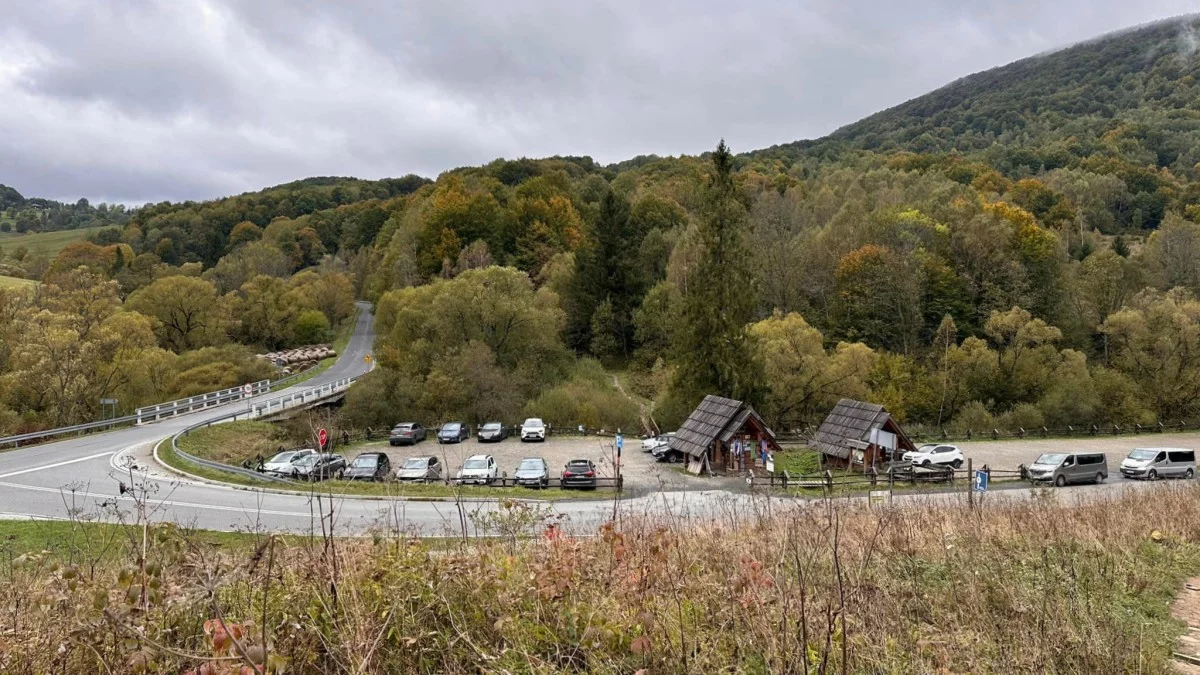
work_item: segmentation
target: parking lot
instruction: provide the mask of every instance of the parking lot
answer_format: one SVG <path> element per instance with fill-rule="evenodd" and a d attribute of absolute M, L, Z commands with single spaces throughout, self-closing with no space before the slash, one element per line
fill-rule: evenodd
<path fill-rule="evenodd" d="M 955 441 L 950 443 L 962 449 L 966 457 L 971 459 L 976 469 L 986 464 L 995 469 L 1014 469 L 1021 464 L 1030 464 L 1042 453 L 1086 452 L 1102 452 L 1106 454 L 1110 474 L 1115 477 L 1121 461 L 1135 447 L 1174 447 L 1192 449 L 1200 447 L 1200 433 L 1152 433 L 1139 435 L 1105 435 L 1044 439 L 1036 438 L 995 441 Z"/>
<path fill-rule="evenodd" d="M 387 453 L 394 467 L 413 456 L 435 455 L 444 462 L 451 477 L 467 458 L 476 454 L 493 455 L 502 473 L 513 474 L 521 459 L 528 457 L 542 457 L 555 477 L 570 459 L 589 459 L 594 462 L 600 477 L 615 477 L 615 455 L 614 440 L 609 437 L 552 436 L 543 442 L 522 442 L 513 436 L 497 443 L 480 443 L 474 436 L 461 443 L 439 445 L 432 436 L 414 446 L 391 447 L 386 440 L 355 444 L 345 449 L 338 449 L 350 460 L 360 452 L 379 451 Z M 725 487 L 712 479 L 700 478 L 686 473 L 679 464 L 657 463 L 649 454 L 641 451 L 639 439 L 626 437 L 622 457 L 622 471 L 625 489 L 639 493 L 659 490 L 714 489 Z"/>

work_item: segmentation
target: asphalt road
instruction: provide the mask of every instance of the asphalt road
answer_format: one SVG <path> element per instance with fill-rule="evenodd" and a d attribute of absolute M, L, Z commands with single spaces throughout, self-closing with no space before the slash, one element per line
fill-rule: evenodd
<path fill-rule="evenodd" d="M 127 450 L 147 447 L 193 423 L 228 413 L 232 406 L 247 406 L 244 401 L 147 425 L 0 453 L 0 518 L 65 518 L 72 514 L 104 520 L 132 520 L 141 508 L 153 521 L 171 521 L 186 526 L 218 530 L 249 530 L 318 534 L 332 526 L 335 533 L 400 532 L 430 536 L 477 532 L 472 514 L 497 510 L 495 502 L 429 502 L 287 494 L 222 486 L 165 477 L 161 468 L 135 472 L 116 466 L 114 456 Z M 657 515 L 674 519 L 725 520 L 781 509 L 803 507 L 803 502 L 716 490 L 699 490 L 661 493 L 617 502 L 607 499 L 562 501 L 552 505 L 564 528 L 579 533 L 594 533 L 597 526 L 617 513 L 625 515 Z M 365 304 L 348 346 L 329 370 L 299 386 L 253 400 L 265 399 L 364 372 L 367 368 L 364 358 L 374 342 L 373 315 Z M 1148 485 L 1132 485 L 1122 481 L 1103 486 L 1067 488 L 1063 494 L 1086 499 L 1114 496 L 1130 489 L 1153 489 Z M 894 504 L 964 503 L 963 494 L 943 495 L 897 495 Z M 990 501 L 1028 498 L 1030 490 L 1007 490 L 987 496 Z M 860 497 L 840 501 L 865 504 Z M 121 491 L 132 483 L 134 495 Z"/>

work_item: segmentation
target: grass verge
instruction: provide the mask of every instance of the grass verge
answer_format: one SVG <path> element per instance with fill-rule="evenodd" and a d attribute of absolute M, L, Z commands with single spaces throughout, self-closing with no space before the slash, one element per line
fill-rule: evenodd
<path fill-rule="evenodd" d="M 123 555 L 123 547 L 141 538 L 141 527 L 99 522 L 59 520 L 0 520 L 0 551 L 15 557 L 26 553 L 46 551 L 69 560 L 92 555 L 102 562 L 117 560 Z M 206 531 L 195 530 L 186 534 L 198 543 L 240 549 L 253 546 L 256 536 L 250 533 Z"/>
<path fill-rule="evenodd" d="M 238 666 L 238 651 L 205 637 L 204 621 L 239 624 L 245 645 L 268 648 L 287 672 L 764 672 L 1007 672 L 1170 673 L 1173 644 L 1185 628 L 1169 614 L 1169 604 L 1183 580 L 1200 568 L 1200 487 L 1167 484 L 1105 500 L 1077 501 L 1051 491 L 1025 501 L 989 504 L 974 510 L 929 505 L 871 510 L 839 502 L 764 510 L 730 508 L 721 514 L 668 512 L 603 524 L 595 536 L 576 538 L 546 527 L 550 516 L 534 505 L 507 505 L 491 523 L 501 538 L 462 545 L 432 546 L 402 534 L 380 533 L 370 540 L 281 539 L 249 551 L 196 547 L 187 534 L 169 529 L 143 549 L 138 540 L 117 549 L 122 555 L 82 572 L 55 553 L 8 564 L 0 579 L 0 668 L 7 672 L 181 672 L 209 665 L 215 645 Z"/>

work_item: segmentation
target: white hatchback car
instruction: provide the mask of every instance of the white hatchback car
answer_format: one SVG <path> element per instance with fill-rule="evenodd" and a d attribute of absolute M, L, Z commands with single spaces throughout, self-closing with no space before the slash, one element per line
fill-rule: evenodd
<path fill-rule="evenodd" d="M 963 453 L 957 446 L 942 444 L 926 444 L 913 451 L 904 453 L 903 460 L 918 466 L 951 466 L 956 469 L 962 466 L 965 461 Z"/>
<path fill-rule="evenodd" d="M 530 418 L 525 420 L 521 427 L 520 438 L 521 441 L 546 441 L 546 427 L 543 421 L 538 418 Z"/>
<path fill-rule="evenodd" d="M 491 485 L 498 476 L 498 466 L 493 457 L 489 455 L 475 455 L 466 459 L 456 477 L 457 481 L 462 484 L 473 483 L 484 485 Z"/>
<path fill-rule="evenodd" d="M 641 448 L 643 452 L 653 452 L 668 445 L 671 438 L 675 436 L 675 431 L 657 436 L 641 440 Z"/>

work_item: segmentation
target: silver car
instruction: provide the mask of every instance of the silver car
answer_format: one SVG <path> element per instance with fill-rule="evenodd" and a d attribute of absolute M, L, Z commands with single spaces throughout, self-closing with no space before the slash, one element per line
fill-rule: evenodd
<path fill-rule="evenodd" d="M 549 471 L 548 466 L 544 459 L 538 458 L 523 458 L 514 474 L 514 479 L 517 484 L 528 487 L 548 487 Z"/>
<path fill-rule="evenodd" d="M 398 481 L 405 481 L 435 482 L 441 479 L 441 464 L 436 456 L 423 456 L 421 457 L 410 457 L 397 469 L 395 474 Z"/>
<path fill-rule="evenodd" d="M 1049 453 L 1040 455 L 1034 463 L 1027 468 L 1028 478 L 1036 483 L 1051 483 L 1059 488 L 1070 483 L 1099 483 L 1108 478 L 1108 471 L 1106 457 L 1103 453 Z"/>
<path fill-rule="evenodd" d="M 306 456 L 318 454 L 312 449 L 300 449 L 281 452 L 273 456 L 264 462 L 260 470 L 265 473 L 285 477 L 291 477 L 293 473 L 294 463 Z"/>
<path fill-rule="evenodd" d="M 1193 478 L 1196 470 L 1195 450 L 1179 448 L 1134 448 L 1121 464 L 1120 471 L 1124 477 L 1152 480 L 1167 477 Z"/>

